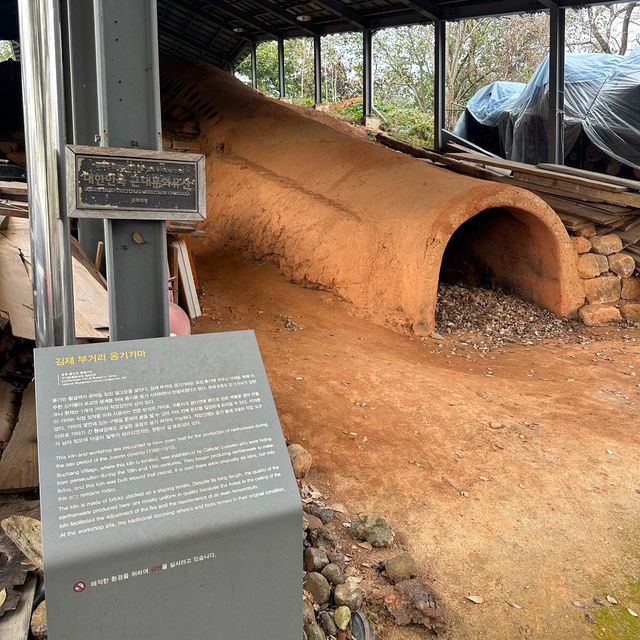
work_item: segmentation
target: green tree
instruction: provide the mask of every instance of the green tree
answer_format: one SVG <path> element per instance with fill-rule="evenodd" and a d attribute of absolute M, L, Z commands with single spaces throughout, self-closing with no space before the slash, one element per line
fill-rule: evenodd
<path fill-rule="evenodd" d="M 314 67 L 313 40 L 309 38 L 299 38 L 285 41 L 286 92 L 288 97 L 301 104 L 313 104 L 315 100 L 314 91 Z"/>
<path fill-rule="evenodd" d="M 361 32 L 328 35 L 322 38 L 322 73 L 323 99 L 329 102 L 335 102 L 362 95 L 362 49 L 363 41 Z"/>
<path fill-rule="evenodd" d="M 447 127 L 452 127 L 470 99 L 478 89 L 495 80 L 527 82 L 549 51 L 549 14 L 542 12 L 519 16 L 460 21 L 447 24 L 446 91 Z M 387 127 L 397 135 L 418 142 L 430 142 L 433 127 L 434 31 L 429 24 L 379 30 L 374 37 L 374 104 L 387 120 Z M 602 51 L 624 54 L 632 47 L 640 31 L 640 1 L 610 6 L 591 7 L 567 13 L 567 42 L 569 51 Z M 352 32 L 322 37 L 322 83 L 323 101 L 336 102 L 362 95 L 362 34 Z M 314 104 L 313 41 L 309 37 L 285 41 L 285 75 L 287 96 L 301 104 Z M 278 95 L 278 71 L 277 46 L 273 41 L 259 44 L 257 52 L 258 86 L 267 95 Z M 361 116 L 363 106 L 358 102 L 347 106 L 339 115 L 354 120 Z M 238 75 L 250 84 L 250 56 L 237 65 Z"/>
<path fill-rule="evenodd" d="M 640 21 L 640 2 L 632 2 L 606 6 L 591 7 L 568 12 L 567 21 L 567 47 L 570 52 L 606 53 L 624 55 L 631 49 L 639 45 Z"/>
<path fill-rule="evenodd" d="M 10 59 L 13 59 L 14 55 L 13 54 L 13 49 L 10 41 L 4 41 L 0 40 L 0 63 Z"/>

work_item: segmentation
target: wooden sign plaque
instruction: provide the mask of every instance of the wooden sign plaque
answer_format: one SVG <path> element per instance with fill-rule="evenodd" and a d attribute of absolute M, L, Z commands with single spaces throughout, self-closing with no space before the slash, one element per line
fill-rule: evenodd
<path fill-rule="evenodd" d="M 68 145 L 66 151 L 68 217 L 80 218 L 97 218 L 167 220 L 204 220 L 206 216 L 204 158 L 203 154 L 189 154 L 174 152 Z"/>

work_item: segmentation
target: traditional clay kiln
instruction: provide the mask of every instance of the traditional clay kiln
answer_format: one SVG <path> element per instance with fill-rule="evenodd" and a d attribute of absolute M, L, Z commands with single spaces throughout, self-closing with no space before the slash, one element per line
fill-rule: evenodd
<path fill-rule="evenodd" d="M 433 329 L 438 283 L 441 275 L 475 284 L 499 287 L 540 304 L 562 316 L 573 314 L 585 299 L 576 270 L 576 255 L 564 227 L 552 209 L 530 192 L 507 185 L 464 177 L 369 142 L 364 133 L 328 117 L 267 98 L 224 73 L 207 65 L 174 60 L 165 62 L 163 75 L 164 111 L 169 118 L 190 118 L 198 121 L 202 144 L 208 153 L 208 232 L 213 242 L 249 248 L 252 253 L 276 261 L 285 275 L 300 283 L 310 283 L 332 290 L 380 322 L 403 324 L 422 334 Z"/>

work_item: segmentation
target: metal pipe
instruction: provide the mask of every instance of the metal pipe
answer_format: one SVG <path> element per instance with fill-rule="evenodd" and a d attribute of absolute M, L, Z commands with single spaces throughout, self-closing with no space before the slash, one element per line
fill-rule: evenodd
<path fill-rule="evenodd" d="M 550 42 L 548 95 L 549 103 L 548 138 L 548 161 L 557 164 L 564 164 L 564 102 L 565 80 L 565 27 L 566 9 L 554 5 L 550 10 Z"/>
<path fill-rule="evenodd" d="M 363 31 L 363 117 L 367 118 L 371 116 L 373 108 L 373 75 L 372 52 L 372 40 L 373 32 L 370 28 Z"/>
<path fill-rule="evenodd" d="M 278 60 L 279 82 L 279 97 L 282 99 L 286 97 L 285 67 L 284 45 L 284 41 L 282 38 L 277 41 L 278 49 Z"/>
<path fill-rule="evenodd" d="M 69 228 L 66 212 L 64 156 L 65 141 L 63 72 L 60 27 L 60 9 L 58 0 L 18 0 L 25 135 L 30 217 L 31 255 L 34 308 L 35 337 L 36 347 L 65 345 L 75 343 L 72 277 L 69 243 Z"/>
<path fill-rule="evenodd" d="M 257 76 L 257 49 L 255 39 L 251 44 L 251 72 L 252 88 L 256 91 L 258 87 Z"/>
<path fill-rule="evenodd" d="M 321 44 L 321 37 L 317 35 L 313 37 L 314 49 L 314 95 L 316 104 L 322 104 L 322 67 Z"/>
<path fill-rule="evenodd" d="M 437 19 L 434 23 L 435 38 L 434 91 L 434 148 L 441 151 L 444 147 L 443 131 L 445 127 L 446 87 L 446 21 Z"/>

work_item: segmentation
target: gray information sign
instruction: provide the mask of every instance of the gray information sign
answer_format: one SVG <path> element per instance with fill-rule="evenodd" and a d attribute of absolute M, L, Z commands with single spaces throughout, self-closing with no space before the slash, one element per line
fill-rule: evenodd
<path fill-rule="evenodd" d="M 281 429 L 254 334 L 238 332 L 37 349 L 35 353 L 38 436 L 47 611 L 50 640 L 162 640 L 218 638 L 225 640 L 278 640 L 301 637 L 301 505 Z"/>

